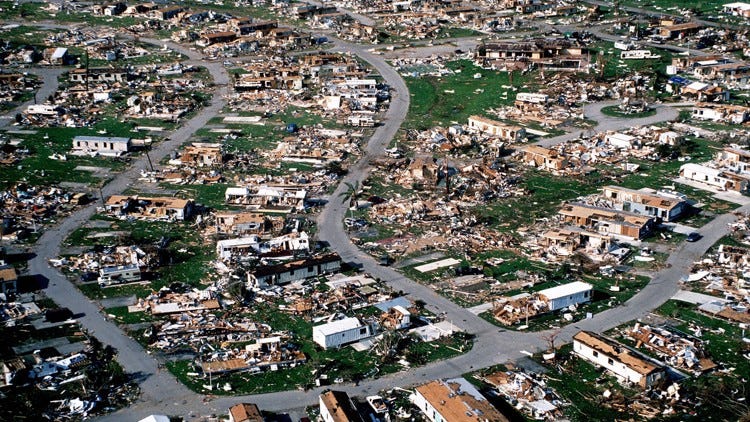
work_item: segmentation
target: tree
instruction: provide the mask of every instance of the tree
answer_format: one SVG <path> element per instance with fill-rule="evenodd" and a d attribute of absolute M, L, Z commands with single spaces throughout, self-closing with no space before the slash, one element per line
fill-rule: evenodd
<path fill-rule="evenodd" d="M 556 349 L 555 346 L 555 342 L 557 338 L 560 334 L 560 330 L 558 329 L 542 335 L 541 338 L 547 342 L 548 348 L 548 353 L 555 353 Z M 553 362 L 555 358 L 553 356 Z"/>
<path fill-rule="evenodd" d="M 359 180 L 354 182 L 344 182 L 346 190 L 340 193 L 339 196 L 342 197 L 342 203 L 348 202 L 349 213 L 349 217 L 352 218 L 352 207 L 356 199 L 361 192 L 361 188 Z"/>
<path fill-rule="evenodd" d="M 397 354 L 399 350 L 399 343 L 401 343 L 402 335 L 395 331 L 386 331 L 373 348 L 373 352 L 379 357 L 381 363 L 387 363 L 393 360 L 393 359 Z"/>

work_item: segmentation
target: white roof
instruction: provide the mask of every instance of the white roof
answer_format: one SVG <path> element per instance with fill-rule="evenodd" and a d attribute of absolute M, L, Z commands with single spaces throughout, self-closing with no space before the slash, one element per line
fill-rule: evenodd
<path fill-rule="evenodd" d="M 259 237 L 255 235 L 253 236 L 221 240 L 217 242 L 217 247 L 221 248 L 224 247 L 228 247 L 246 245 L 251 245 L 259 243 Z"/>
<path fill-rule="evenodd" d="M 723 7 L 726 8 L 746 9 L 750 9 L 750 4 L 741 2 L 736 2 L 732 3 L 724 4 Z"/>
<path fill-rule="evenodd" d="M 52 59 L 59 59 L 63 57 L 67 52 L 68 50 L 67 48 L 59 47 L 55 49 L 55 50 L 51 56 Z"/>
<path fill-rule="evenodd" d="M 608 141 L 609 140 L 615 140 L 620 141 L 629 142 L 635 139 L 637 139 L 633 136 L 621 133 L 614 133 L 607 136 Z"/>
<path fill-rule="evenodd" d="M 356 318 L 352 317 L 347 318 L 335 321 L 318 326 L 314 326 L 313 330 L 318 332 L 324 335 L 330 335 L 340 333 L 349 330 L 361 327 L 364 325 Z"/>
<path fill-rule="evenodd" d="M 688 89 L 699 91 L 703 90 L 709 87 L 709 85 L 705 83 L 699 82 L 694 82 L 686 86 L 687 90 Z"/>
<path fill-rule="evenodd" d="M 688 163 L 680 166 L 680 171 L 686 170 L 704 174 L 709 176 L 716 177 L 720 176 L 723 171 L 716 169 L 701 165 L 693 163 Z"/>
<path fill-rule="evenodd" d="M 225 192 L 225 195 L 248 195 L 249 191 L 247 188 L 243 187 L 228 187 Z"/>
<path fill-rule="evenodd" d="M 169 422 L 170 418 L 164 415 L 150 415 L 145 418 L 144 418 L 138 421 L 140 422 Z"/>
<path fill-rule="evenodd" d="M 538 292 L 540 294 L 551 300 L 560 298 L 592 290 L 593 286 L 588 283 L 578 281 L 558 286 L 543 290 Z"/>

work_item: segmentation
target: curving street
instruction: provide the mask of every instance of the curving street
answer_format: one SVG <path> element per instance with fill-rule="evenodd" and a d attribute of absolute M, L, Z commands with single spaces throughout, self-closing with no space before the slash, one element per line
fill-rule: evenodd
<path fill-rule="evenodd" d="M 136 420 L 153 413 L 176 414 L 194 416 L 225 413 L 229 406 L 242 401 L 251 401 L 268 411 L 291 411 L 299 415 L 305 406 L 315 404 L 322 388 L 306 391 L 291 391 L 261 395 L 209 398 L 191 391 L 177 382 L 167 371 L 160 370 L 159 363 L 115 324 L 104 317 L 99 308 L 78 291 L 60 272 L 48 265 L 48 259 L 57 257 L 63 240 L 74 230 L 86 222 L 95 213 L 97 202 L 76 212 L 43 234 L 35 246 L 36 256 L 29 263 L 29 272 L 47 279 L 46 292 L 55 302 L 76 312 L 82 325 L 106 344 L 110 344 L 118 350 L 117 359 L 126 371 L 135 374 L 141 382 L 142 396 L 133 406 L 102 418 L 102 420 Z M 410 280 L 392 268 L 380 266 L 374 259 L 357 248 L 349 238 L 342 223 L 347 207 L 338 196 L 346 187 L 341 182 L 318 218 L 319 238 L 325 241 L 346 260 L 361 265 L 363 270 L 389 283 L 394 289 L 423 300 L 433 312 L 445 313 L 447 319 L 477 337 L 472 350 L 464 355 L 355 385 L 349 384 L 335 387 L 356 395 L 365 395 L 396 386 L 407 386 L 437 378 L 456 376 L 475 369 L 523 357 L 522 351 L 535 352 L 547 347 L 541 333 L 525 333 L 500 329 L 438 294 L 430 288 Z M 697 259 L 717 240 L 729 231 L 727 224 L 735 219 L 734 214 L 726 214 L 716 218 L 700 230 L 704 236 L 699 242 L 682 244 L 668 259 L 669 267 L 657 273 L 646 287 L 624 304 L 568 326 L 561 331 L 560 342 L 568 341 L 579 329 L 603 331 L 646 314 L 666 301 L 678 290 L 678 280 L 687 273 L 691 263 Z M 410 94 L 402 78 L 381 56 L 370 53 L 367 47 L 335 40 L 334 50 L 356 54 L 379 72 L 394 91 L 383 121 L 369 140 L 362 156 L 342 182 L 363 182 L 371 170 L 369 161 L 384 155 L 384 150 L 395 137 L 408 111 Z M 151 151 L 156 162 L 186 141 L 222 109 L 229 91 L 229 78 L 222 64 L 201 61 L 201 54 L 168 41 L 168 47 L 188 56 L 191 62 L 208 68 L 217 86 L 209 106 L 205 107 Z M 678 113 L 674 107 L 659 105 L 655 116 L 639 119 L 619 119 L 601 115 L 601 108 L 614 102 L 588 104 L 585 109 L 586 116 L 599 122 L 596 130 L 618 130 L 628 127 L 674 119 Z M 133 184 L 147 164 L 145 155 L 101 189 L 105 196 L 120 193 Z M 539 145 L 551 145 L 580 136 L 581 131 L 539 141 Z M 165 41 L 139 38 L 140 41 L 162 46 Z M 750 211 L 750 205 L 739 209 L 743 212 Z"/>

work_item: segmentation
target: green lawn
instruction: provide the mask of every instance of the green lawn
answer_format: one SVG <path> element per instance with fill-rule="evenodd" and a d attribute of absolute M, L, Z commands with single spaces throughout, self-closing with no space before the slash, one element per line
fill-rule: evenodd
<path fill-rule="evenodd" d="M 557 176 L 531 169 L 522 170 L 520 186 L 526 189 L 528 193 L 522 196 L 517 196 L 492 202 L 483 207 L 472 209 L 471 212 L 476 214 L 479 220 L 502 231 L 513 231 L 533 223 L 537 219 L 550 217 L 556 214 L 563 202 L 585 195 L 597 192 L 602 184 L 599 174 L 595 172 L 586 176 L 581 180 Z"/>
<path fill-rule="evenodd" d="M 130 132 L 133 126 L 129 123 L 125 123 L 113 118 L 106 118 L 89 128 L 72 128 L 62 127 L 37 129 L 37 133 L 33 135 L 13 135 L 23 140 L 21 146 L 30 149 L 30 155 L 24 158 L 18 163 L 12 166 L 0 166 L 0 186 L 9 187 L 20 181 L 24 181 L 36 185 L 45 185 L 54 184 L 65 181 L 72 182 L 87 183 L 95 186 L 104 184 L 104 179 L 96 177 L 90 172 L 73 170 L 79 166 L 90 166 L 107 168 L 114 172 L 123 170 L 127 165 L 127 158 L 82 157 L 68 156 L 67 161 L 53 160 L 47 157 L 53 154 L 68 154 L 72 147 L 72 139 L 78 135 L 136 137 L 141 136 Z M 100 130 L 106 130 L 106 135 L 99 135 Z"/>
<path fill-rule="evenodd" d="M 470 115 L 485 115 L 487 110 L 493 107 L 513 104 L 516 92 L 502 86 L 513 86 L 518 88 L 518 92 L 534 91 L 533 75 L 522 75 L 518 72 L 513 73 L 511 81 L 510 73 L 481 69 L 466 59 L 447 63 L 447 67 L 459 73 L 443 77 L 426 76 L 405 78 L 411 97 L 410 109 L 402 128 L 424 130 L 439 125 L 446 126 L 454 122 L 465 124 Z M 475 79 L 474 74 L 480 74 L 481 78 Z"/>
<path fill-rule="evenodd" d="M 149 313 L 143 312 L 129 312 L 127 306 L 122 306 L 120 307 L 107 308 L 104 312 L 108 315 L 114 315 L 117 323 L 124 324 L 137 324 L 137 323 L 153 321 L 153 317 Z"/>

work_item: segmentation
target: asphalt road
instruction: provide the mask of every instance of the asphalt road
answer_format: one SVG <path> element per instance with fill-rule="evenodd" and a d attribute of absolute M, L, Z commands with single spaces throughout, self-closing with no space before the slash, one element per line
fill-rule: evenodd
<path fill-rule="evenodd" d="M 47 281 L 46 294 L 61 306 L 69 308 L 77 315 L 82 326 L 97 337 L 105 344 L 109 344 L 118 350 L 117 360 L 127 372 L 134 374 L 141 382 L 142 400 L 157 408 L 163 406 L 165 400 L 182 397 L 186 400 L 193 399 L 197 396 L 180 384 L 168 372 L 159 370 L 157 361 L 146 353 L 140 345 L 128 336 L 114 323 L 104 318 L 97 306 L 89 300 L 69 281 L 58 271 L 48 265 L 48 259 L 58 257 L 61 243 L 72 231 L 86 223 L 101 204 L 99 200 L 77 211 L 43 234 L 34 247 L 36 256 L 29 261 L 29 273 L 36 275 Z M 198 63 L 207 67 L 218 86 L 212 97 L 210 105 L 200 109 L 195 116 L 169 135 L 165 141 L 155 145 L 149 153 L 156 163 L 190 138 L 193 133 L 207 124 L 209 120 L 222 110 L 226 102 L 228 76 L 223 66 L 217 63 Z M 104 197 L 120 193 L 134 185 L 142 170 L 149 169 L 145 154 L 134 161 L 128 170 L 118 175 L 102 189 Z M 178 51 L 195 58 L 192 51 L 179 47 Z"/>
<path fill-rule="evenodd" d="M 597 125 L 592 129 L 584 129 L 571 131 L 559 136 L 542 139 L 534 143 L 537 145 L 548 147 L 567 141 L 573 140 L 587 134 L 610 131 L 618 131 L 639 126 L 644 126 L 676 119 L 679 114 L 679 110 L 675 107 L 691 105 L 687 103 L 671 104 L 654 104 L 656 115 L 640 118 L 621 118 L 608 116 L 602 113 L 602 109 L 606 107 L 620 104 L 621 100 L 610 100 L 602 102 L 592 103 L 584 105 L 584 116 L 588 119 L 596 121 Z"/>
<path fill-rule="evenodd" d="M 35 94 L 36 102 L 43 103 L 52 94 L 56 92 L 59 86 L 58 77 L 68 70 L 67 68 L 47 67 L 42 68 L 18 69 L 19 72 L 22 71 L 36 75 L 41 79 L 42 84 Z M 6 113 L 0 117 L 0 129 L 3 129 L 15 122 L 15 114 L 23 112 L 30 104 L 35 104 L 35 100 L 32 98 Z"/>
<path fill-rule="evenodd" d="M 56 302 L 80 314 L 81 325 L 118 350 L 117 358 L 125 370 L 139 377 L 143 394 L 139 401 L 129 408 L 101 418 L 105 420 L 136 420 L 153 413 L 180 414 L 188 417 L 225 412 L 230 405 L 243 401 L 251 401 L 270 411 L 292 411 L 298 415 L 305 406 L 315 404 L 320 390 L 296 391 L 228 398 L 209 398 L 189 391 L 166 372 L 160 370 L 157 362 L 113 323 L 102 316 L 97 308 L 55 269 L 48 266 L 47 260 L 58 256 L 61 243 L 69 233 L 86 222 L 95 211 L 95 204 L 78 211 L 44 234 L 36 245 L 37 256 L 29 262 L 30 272 L 48 280 L 47 293 Z M 483 320 L 424 286 L 410 280 L 390 268 L 381 266 L 351 243 L 341 223 L 347 209 L 338 196 L 344 189 L 343 182 L 332 195 L 329 204 L 319 216 L 319 239 L 328 241 L 346 260 L 361 264 L 364 270 L 388 282 L 396 289 L 425 301 L 431 310 L 443 314 L 456 325 L 476 335 L 475 345 L 469 353 L 422 367 L 354 385 L 350 384 L 335 387 L 357 395 L 364 395 L 396 386 L 404 387 L 437 378 L 456 376 L 475 369 L 523 357 L 522 351 L 535 352 L 547 347 L 541 333 L 527 333 L 503 330 Z M 687 273 L 690 263 L 700 257 L 711 245 L 728 231 L 727 223 L 735 219 L 732 214 L 717 217 L 700 231 L 705 237 L 698 242 L 682 244 L 668 259 L 669 267 L 656 274 L 652 282 L 622 306 L 595 315 L 592 319 L 578 322 L 563 329 L 559 337 L 559 343 L 568 341 L 578 329 L 602 331 L 643 315 L 667 300 L 678 290 L 678 279 Z M 402 79 L 381 57 L 370 53 L 367 47 L 337 41 L 334 49 L 355 54 L 367 61 L 381 74 L 394 90 L 393 99 L 383 121 L 369 141 L 362 159 L 354 165 L 344 182 L 363 181 L 371 169 L 368 164 L 371 159 L 384 155 L 384 149 L 396 134 L 408 110 L 409 94 Z M 183 143 L 223 107 L 229 79 L 221 64 L 200 62 L 200 53 L 169 43 L 192 60 L 208 67 L 218 86 L 210 104 L 150 152 L 156 161 Z M 129 170 L 119 175 L 102 189 L 105 196 L 121 192 L 132 185 L 147 164 L 144 157 L 140 157 Z M 599 120 L 602 130 L 616 130 L 645 123 L 630 119 L 614 119 L 602 116 Z M 671 119 L 675 112 L 666 107 L 647 122 Z M 594 117 L 598 106 L 590 105 L 587 110 Z M 145 40 L 161 45 L 165 42 L 158 40 Z M 750 207 L 742 207 L 741 212 L 750 211 Z"/>

